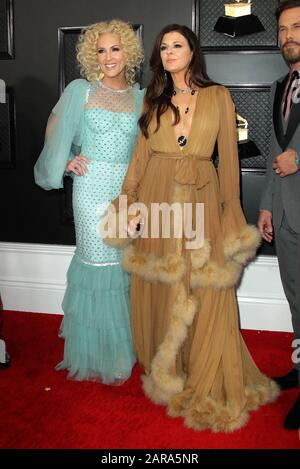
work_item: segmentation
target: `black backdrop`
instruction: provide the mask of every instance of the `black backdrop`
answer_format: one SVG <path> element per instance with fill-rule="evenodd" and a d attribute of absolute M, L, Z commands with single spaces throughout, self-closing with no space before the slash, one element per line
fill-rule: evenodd
<path fill-rule="evenodd" d="M 64 194 L 60 191 L 44 191 L 35 185 L 33 177 L 33 167 L 43 144 L 45 126 L 49 114 L 59 95 L 59 64 L 58 29 L 64 27 L 74 27 L 112 18 L 120 18 L 143 26 L 143 36 L 147 61 L 154 37 L 162 27 L 169 23 L 177 22 L 190 26 L 201 36 L 205 34 L 202 7 L 206 4 L 192 0 L 151 0 L 63 0 L 14 0 L 14 38 L 15 58 L 0 60 L 0 76 L 14 93 L 16 110 L 15 163 L 13 167 L 0 167 L 1 224 L 0 233 L 0 241 L 59 244 L 74 244 L 74 230 L 72 225 L 63 222 L 63 206 Z M 286 67 L 274 42 L 274 30 L 270 31 L 258 42 L 253 34 L 252 41 L 247 41 L 247 47 L 236 48 L 234 42 L 221 42 L 219 48 L 208 47 L 205 52 L 209 75 L 215 80 L 237 89 L 238 99 L 242 99 L 247 87 L 252 90 L 256 87 L 266 90 L 275 78 L 285 73 Z M 264 177 L 263 171 L 257 171 L 252 168 L 244 168 L 242 172 L 242 199 L 247 218 L 252 223 L 256 222 L 259 199 L 263 185 Z M 268 109 L 265 109 L 265 94 L 263 95 L 264 113 L 263 124 L 260 120 L 260 94 L 254 89 L 253 97 L 257 95 L 257 114 L 250 117 L 260 128 L 260 138 L 263 142 L 264 130 L 267 136 L 269 132 Z M 273 14 L 273 0 L 268 0 L 267 21 L 267 28 L 273 28 L 274 22 L 270 19 Z M 217 12 L 221 0 L 210 0 L 210 18 L 213 13 L 214 4 Z M 143 85 L 147 83 L 149 76 L 148 67 L 144 66 Z M 264 247 L 263 253 L 272 254 L 272 249 Z"/>

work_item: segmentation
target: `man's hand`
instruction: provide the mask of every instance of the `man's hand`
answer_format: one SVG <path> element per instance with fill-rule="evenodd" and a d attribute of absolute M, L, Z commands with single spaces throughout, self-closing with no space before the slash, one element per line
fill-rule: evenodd
<path fill-rule="evenodd" d="M 296 151 L 292 149 L 288 149 L 288 150 L 282 153 L 273 159 L 273 164 L 272 166 L 275 171 L 280 177 L 284 177 L 293 174 L 299 170 L 299 169 L 295 162 L 296 154 L 297 156 Z"/>
<path fill-rule="evenodd" d="M 266 210 L 261 210 L 260 213 L 258 223 L 258 227 L 261 234 L 264 240 L 268 241 L 266 242 L 271 242 L 273 238 L 272 214 L 270 211 Z"/>

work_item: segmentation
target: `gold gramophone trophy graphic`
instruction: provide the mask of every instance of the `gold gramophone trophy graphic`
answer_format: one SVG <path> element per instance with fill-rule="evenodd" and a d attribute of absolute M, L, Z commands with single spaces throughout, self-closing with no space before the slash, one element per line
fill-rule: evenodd
<path fill-rule="evenodd" d="M 240 114 L 236 113 L 236 123 L 237 137 L 238 145 L 239 159 L 243 159 L 255 157 L 261 155 L 261 153 L 255 142 L 249 139 L 249 125 L 247 119 L 241 116 Z"/>
<path fill-rule="evenodd" d="M 248 141 L 248 133 L 249 129 L 248 122 L 247 120 L 237 113 L 236 114 L 236 121 L 237 137 L 238 143 L 242 143 L 243 142 Z"/>
<path fill-rule="evenodd" d="M 235 111 L 236 117 L 236 131 L 238 147 L 238 155 L 240 160 L 249 158 L 253 158 L 262 155 L 259 149 L 254 141 L 249 139 L 249 125 L 247 119 L 246 119 L 236 112 Z M 214 164 L 218 167 L 218 147 L 216 144 L 213 155 Z"/>
<path fill-rule="evenodd" d="M 252 3 L 250 1 L 244 1 L 236 0 L 229 3 L 224 3 L 225 11 L 225 15 L 219 17 L 215 26 L 214 25 L 214 30 L 234 38 L 240 36 L 251 34 L 263 31 L 265 30 L 262 24 L 257 16 L 251 13 L 251 7 Z M 264 1 L 262 0 L 255 0 L 258 1 Z"/>

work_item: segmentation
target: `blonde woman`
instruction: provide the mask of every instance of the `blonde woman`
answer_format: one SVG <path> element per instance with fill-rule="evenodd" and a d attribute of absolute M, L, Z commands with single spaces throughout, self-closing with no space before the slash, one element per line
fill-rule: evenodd
<path fill-rule="evenodd" d="M 137 136 L 137 124 L 144 94 L 135 83 L 136 72 L 143 59 L 142 46 L 131 26 L 119 19 L 91 25 L 84 30 L 79 39 L 77 57 L 84 79 L 75 80 L 69 84 L 52 112 L 47 127 L 45 145 L 35 166 L 35 182 L 46 190 L 62 188 L 65 171 L 73 176 L 73 204 L 76 238 L 76 251 L 67 274 L 67 288 L 63 302 L 64 318 L 60 332 L 65 341 L 64 358 L 56 369 L 67 369 L 69 378 L 81 380 L 95 380 L 107 384 L 121 384 L 130 376 L 135 360 L 132 345 L 129 317 L 129 275 L 122 270 L 119 251 L 104 244 L 99 237 L 97 227 L 101 213 L 120 190 Z"/>

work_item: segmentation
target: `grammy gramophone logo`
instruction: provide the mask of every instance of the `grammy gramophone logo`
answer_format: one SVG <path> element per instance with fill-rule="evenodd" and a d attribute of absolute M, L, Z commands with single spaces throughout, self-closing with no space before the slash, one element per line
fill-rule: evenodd
<path fill-rule="evenodd" d="M 237 133 L 238 151 L 240 160 L 245 159 L 252 158 L 261 155 L 261 151 L 253 140 L 249 138 L 249 124 L 247 119 L 236 112 L 236 129 Z"/>
<path fill-rule="evenodd" d="M 249 128 L 248 122 L 247 120 L 237 113 L 236 114 L 236 121 L 237 137 L 238 143 L 243 142 L 248 140 L 248 126 Z"/>
<path fill-rule="evenodd" d="M 246 1 L 234 0 L 236 1 L 225 3 L 224 6 L 224 15 L 219 17 L 214 27 L 214 30 L 234 38 L 240 36 L 256 33 L 265 30 L 262 24 L 257 15 L 252 14 L 251 7 L 254 2 Z M 255 0 L 258 1 L 263 1 L 261 0 Z"/>

